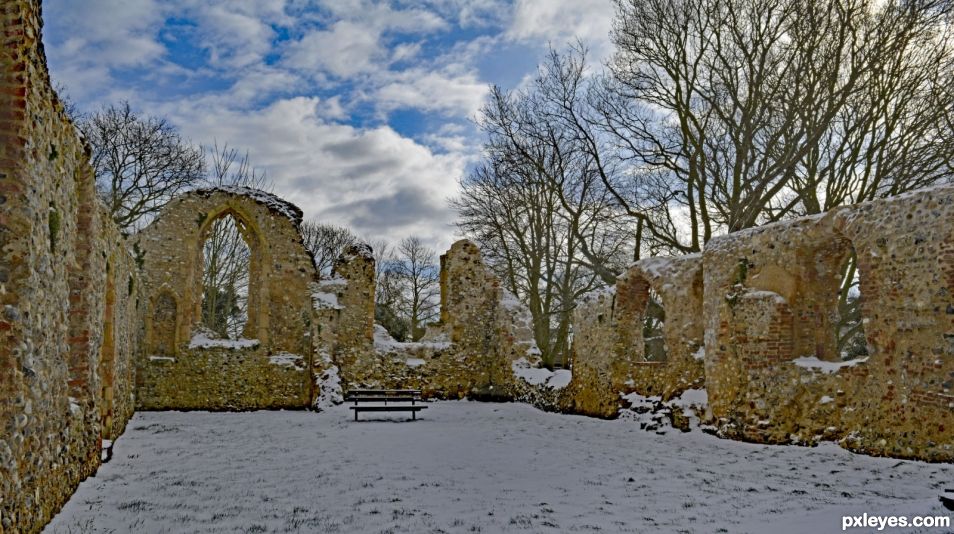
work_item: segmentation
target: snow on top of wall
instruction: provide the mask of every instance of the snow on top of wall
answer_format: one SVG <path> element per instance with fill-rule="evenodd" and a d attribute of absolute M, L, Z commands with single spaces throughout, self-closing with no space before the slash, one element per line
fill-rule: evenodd
<path fill-rule="evenodd" d="M 647 274 L 654 277 L 662 278 L 670 274 L 672 270 L 672 266 L 678 262 L 681 257 L 648 257 L 636 261 L 630 264 L 629 269 L 635 268 L 639 268 Z"/>
<path fill-rule="evenodd" d="M 313 308 L 317 310 L 333 309 L 337 311 L 344 308 L 338 301 L 337 292 L 347 285 L 348 281 L 341 277 L 336 277 L 322 280 L 317 283 L 309 283 L 313 304 Z"/>
<path fill-rule="evenodd" d="M 374 324 L 373 339 L 374 348 L 380 351 L 398 351 L 422 348 L 438 349 L 444 349 L 448 348 L 453 344 L 449 341 L 400 342 L 394 339 L 384 327 L 377 323 Z M 421 364 L 414 364 L 408 363 L 413 367 Z"/>
<path fill-rule="evenodd" d="M 739 297 L 742 299 L 771 299 L 775 302 L 781 304 L 787 304 L 788 302 L 785 297 L 775 292 L 764 290 L 748 290 Z"/>
<path fill-rule="evenodd" d="M 812 356 L 805 356 L 792 360 L 792 363 L 799 367 L 815 370 L 828 374 L 834 373 L 843 368 L 852 367 L 867 361 L 869 357 L 865 357 L 851 360 L 838 362 L 824 361 Z"/>
<path fill-rule="evenodd" d="M 242 186 L 217 186 L 213 187 L 198 189 L 191 192 L 194 194 L 205 196 L 210 196 L 215 193 L 220 192 L 243 196 L 249 198 L 262 205 L 287 217 L 297 226 L 301 225 L 303 214 L 302 210 L 297 206 L 271 193 L 258 189 Z"/>
<path fill-rule="evenodd" d="M 256 339 L 246 339 L 242 338 L 234 340 L 228 339 L 218 339 L 213 337 L 208 330 L 200 329 L 195 332 L 188 346 L 190 349 L 201 348 L 224 348 L 232 350 L 239 349 L 244 349 L 257 347 L 261 342 Z"/>
<path fill-rule="evenodd" d="M 303 367 L 304 358 L 299 355 L 286 352 L 279 352 L 269 357 L 269 364 L 274 365 L 288 367 L 292 368 L 298 371 L 304 371 L 304 365 Z"/>
<path fill-rule="evenodd" d="M 147 357 L 151 361 L 162 361 L 175 362 L 176 360 L 174 357 L 166 356 L 151 355 Z"/>
<path fill-rule="evenodd" d="M 374 258 L 372 246 L 365 243 L 357 243 L 350 246 L 339 255 L 338 262 L 349 262 L 359 257 L 367 259 L 372 259 Z"/>
<path fill-rule="evenodd" d="M 513 361 L 511 365 L 514 375 L 531 385 L 544 385 L 552 389 L 562 389 L 570 383 L 572 376 L 571 371 L 563 369 L 553 371 L 543 368 L 533 368 L 525 358 L 520 358 Z"/>
<path fill-rule="evenodd" d="M 425 364 L 426 362 L 425 360 L 418 358 L 408 358 L 405 362 L 407 366 L 412 367 L 417 367 Z"/>
<path fill-rule="evenodd" d="M 375 348 L 387 349 L 399 347 L 403 344 L 393 338 L 387 330 L 386 328 L 379 324 L 375 323 L 373 326 L 373 340 Z"/>
<path fill-rule="evenodd" d="M 844 208 L 835 208 L 827 212 L 800 217 L 795 219 L 779 221 L 759 226 L 752 227 L 737 231 L 732 233 L 715 236 L 705 244 L 705 252 L 724 251 L 731 248 L 737 243 L 751 239 L 756 236 L 770 231 L 783 230 L 790 228 L 797 228 L 817 222 L 828 216 L 832 215 Z"/>

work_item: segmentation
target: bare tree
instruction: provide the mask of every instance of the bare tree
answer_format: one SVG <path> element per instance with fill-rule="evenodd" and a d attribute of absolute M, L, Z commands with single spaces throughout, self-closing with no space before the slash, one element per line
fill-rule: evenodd
<path fill-rule="evenodd" d="M 321 276 L 329 276 L 337 258 L 348 246 L 358 243 L 360 239 L 349 229 L 344 227 L 310 220 L 303 223 L 301 227 L 301 231 L 306 248 L 312 253 L 316 268 Z"/>
<path fill-rule="evenodd" d="M 393 338 L 399 341 L 407 341 L 411 338 L 409 321 L 402 311 L 403 305 L 403 283 L 397 269 L 398 260 L 392 246 L 386 240 L 376 240 L 371 242 L 375 260 L 376 277 L 375 296 L 375 322 L 385 328 Z"/>
<path fill-rule="evenodd" d="M 436 263 L 436 253 L 424 245 L 418 237 L 410 237 L 402 240 L 397 248 L 397 257 L 391 269 L 396 276 L 400 287 L 402 310 L 407 319 L 410 339 L 415 342 L 424 335 L 426 323 L 434 319 L 437 315 L 439 303 L 439 269 Z"/>
<path fill-rule="evenodd" d="M 582 117 L 611 137 L 618 150 L 614 157 L 632 172 L 605 175 L 605 182 L 628 210 L 656 227 L 661 222 L 678 232 L 668 245 L 674 250 L 696 251 L 714 235 L 807 213 L 816 213 L 846 203 L 886 196 L 949 179 L 954 145 L 949 126 L 953 102 L 940 96 L 951 81 L 950 3 L 937 1 L 807 0 L 617 0 L 618 14 L 613 36 L 618 50 L 600 90 L 590 93 L 596 114 Z M 634 189 L 630 176 L 655 177 Z"/>
<path fill-rule="evenodd" d="M 602 284 L 601 278 L 583 259 L 579 250 L 585 238 L 590 248 L 603 253 L 616 253 L 622 250 L 623 240 L 606 238 L 616 229 L 610 218 L 592 217 L 601 205 L 594 203 L 584 209 L 566 210 L 560 197 L 571 198 L 574 193 L 560 190 L 534 167 L 515 167 L 499 161 L 480 166 L 461 183 L 461 196 L 452 202 L 458 213 L 458 226 L 462 233 L 478 242 L 491 268 L 504 282 L 509 290 L 528 306 L 533 322 L 535 339 L 541 351 L 544 365 L 552 367 L 556 361 L 565 361 L 569 346 L 572 312 L 578 297 Z"/>
<path fill-rule="evenodd" d="M 162 118 L 140 115 L 133 111 L 127 101 L 116 105 L 107 105 L 99 111 L 80 119 L 78 126 L 92 146 L 92 164 L 95 171 L 97 187 L 118 226 L 127 231 L 135 230 L 150 219 L 171 197 L 194 186 L 203 179 L 205 167 L 202 151 L 185 141 L 174 127 Z"/>

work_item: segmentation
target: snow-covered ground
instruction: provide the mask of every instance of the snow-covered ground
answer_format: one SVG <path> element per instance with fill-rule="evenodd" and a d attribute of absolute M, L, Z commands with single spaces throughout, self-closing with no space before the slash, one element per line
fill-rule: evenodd
<path fill-rule="evenodd" d="M 301 411 L 230 413 L 182 412 L 139 412 L 114 445 L 114 458 L 83 484 L 45 532 L 409 532 L 773 532 L 840 532 L 842 515 L 947 515 L 936 496 L 954 481 L 954 466 L 854 455 L 830 444 L 815 448 L 757 445 L 724 440 L 699 432 L 658 434 L 639 430 L 633 413 L 611 421 L 541 412 L 527 405 L 465 402 L 432 402 L 415 423 L 391 414 L 356 423 L 345 405 L 318 413 Z M 926 529 L 922 532 L 944 532 L 950 529 Z"/>

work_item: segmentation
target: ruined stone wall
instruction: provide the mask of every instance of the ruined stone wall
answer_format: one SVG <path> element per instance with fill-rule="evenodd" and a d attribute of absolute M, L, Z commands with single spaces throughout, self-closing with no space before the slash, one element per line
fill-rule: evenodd
<path fill-rule="evenodd" d="M 615 287 L 585 296 L 574 314 L 573 378 L 562 400 L 565 410 L 603 417 L 613 417 L 618 409 L 620 395 L 634 392 L 648 396 L 660 395 L 667 400 L 687 389 L 704 385 L 703 355 L 702 301 L 702 258 L 699 254 L 669 258 L 648 258 L 634 263 L 627 272 L 620 276 Z M 644 354 L 643 326 L 651 287 L 661 299 L 666 316 L 663 331 L 667 357 L 664 361 L 647 361 Z"/>
<path fill-rule="evenodd" d="M 950 461 L 953 457 L 954 374 L 954 311 L 948 254 L 954 217 L 954 188 L 940 188 L 838 209 L 823 215 L 750 230 L 715 239 L 705 250 L 706 373 L 711 412 L 724 435 L 759 441 L 812 443 L 821 439 L 839 439 L 845 447 L 874 454 Z M 869 357 L 842 363 L 834 349 L 834 322 L 837 318 L 838 269 L 852 248 L 856 251 L 861 283 L 861 303 Z"/>
<path fill-rule="evenodd" d="M 349 334 L 340 339 L 334 362 L 340 366 L 344 387 L 405 388 L 421 389 L 425 397 L 448 398 L 462 398 L 468 395 L 488 396 L 508 398 L 513 396 L 513 362 L 521 358 L 533 358 L 537 352 L 528 315 L 519 302 L 504 291 L 499 281 L 484 265 L 479 249 L 471 241 L 463 240 L 455 243 L 441 259 L 441 321 L 429 326 L 423 339 L 416 343 L 397 343 L 379 326 L 374 326 L 373 343 L 364 343 L 366 328 L 373 325 L 352 319 L 348 323 L 360 326 L 360 336 Z M 346 276 L 349 288 L 356 280 L 368 280 L 368 275 L 360 276 Z M 347 310 L 355 308 L 340 297 L 338 301 Z M 358 308 L 367 300 L 359 289 Z M 366 281 L 358 287 L 367 287 Z M 341 327 L 346 333 L 349 327 Z"/>
<path fill-rule="evenodd" d="M 121 432 L 131 412 L 130 359 L 138 344 L 137 289 L 133 263 L 117 230 L 98 202 L 87 150 L 51 87 L 42 50 L 40 8 L 37 0 L 12 0 L 1 4 L 3 46 L 0 50 L 0 306 L 0 532 L 37 532 L 73 492 L 78 483 L 98 469 L 101 441 Z"/>
<path fill-rule="evenodd" d="M 145 302 L 145 349 L 137 364 L 138 407 L 145 409 L 247 409 L 309 406 L 313 393 L 311 374 L 313 347 L 312 337 L 314 316 L 311 292 L 318 275 L 300 234 L 301 211 L 297 207 L 265 192 L 247 188 L 214 188 L 189 192 L 166 205 L 154 221 L 138 234 L 136 244 L 142 265 Z M 214 220 L 230 215 L 238 221 L 251 253 L 247 304 L 248 318 L 241 341 L 205 340 L 200 337 L 203 263 L 202 248 Z"/>

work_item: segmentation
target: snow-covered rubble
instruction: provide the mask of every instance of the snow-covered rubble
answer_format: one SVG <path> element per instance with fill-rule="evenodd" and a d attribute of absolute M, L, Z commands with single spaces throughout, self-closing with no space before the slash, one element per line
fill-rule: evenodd
<path fill-rule="evenodd" d="M 319 382 L 319 394 L 315 401 L 314 407 L 318 412 L 343 403 L 343 393 L 338 366 L 330 366 L 321 374 Z"/>
<path fill-rule="evenodd" d="M 704 413 L 708 406 L 708 397 L 705 389 L 688 389 L 679 396 L 664 402 L 658 395 L 648 397 L 633 393 L 620 396 L 630 407 L 620 412 L 620 418 L 636 421 L 643 430 L 664 434 L 671 428 L 675 427 L 684 432 L 700 425 L 699 415 Z"/>
<path fill-rule="evenodd" d="M 554 389 L 561 389 L 565 387 L 569 384 L 572 377 L 571 371 L 563 369 L 553 371 L 543 368 L 532 367 L 526 358 L 520 358 L 512 362 L 511 366 L 515 376 L 534 386 L 541 385 Z"/>

